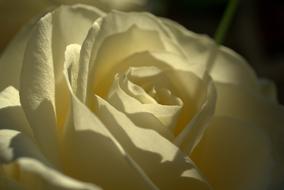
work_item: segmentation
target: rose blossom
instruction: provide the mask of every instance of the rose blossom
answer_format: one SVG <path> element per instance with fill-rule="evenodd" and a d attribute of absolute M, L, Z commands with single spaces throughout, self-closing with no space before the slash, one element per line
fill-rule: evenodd
<path fill-rule="evenodd" d="M 173 189 L 192 189 L 196 190 L 215 189 L 245 189 L 254 190 L 276 188 L 283 178 L 283 107 L 277 103 L 274 86 L 268 82 L 260 83 L 255 74 L 244 60 L 234 52 L 224 47 L 218 49 L 213 69 L 207 70 L 207 59 L 215 43 L 205 36 L 192 33 L 172 21 L 156 17 L 147 13 L 126 13 L 114 11 L 107 14 L 95 8 L 83 5 L 61 7 L 45 15 L 38 21 L 29 25 L 19 33 L 7 48 L 0 60 L 0 164 L 0 189 Z"/>

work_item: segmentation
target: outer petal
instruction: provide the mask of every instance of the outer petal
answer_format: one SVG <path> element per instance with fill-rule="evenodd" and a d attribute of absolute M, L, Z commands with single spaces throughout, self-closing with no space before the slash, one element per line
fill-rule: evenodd
<path fill-rule="evenodd" d="M 53 12 L 46 15 L 36 24 L 32 33 L 33 37 L 29 41 L 25 54 L 24 62 L 22 70 L 20 95 L 21 103 L 26 114 L 29 122 L 34 131 L 35 137 L 39 143 L 45 155 L 47 156 L 56 163 L 58 158 L 57 143 L 57 124 L 60 124 L 62 119 L 65 106 L 56 106 L 56 104 L 60 105 L 63 98 L 66 94 L 66 89 L 63 82 L 64 78 L 63 76 L 64 54 L 65 49 L 68 44 L 73 43 L 81 44 L 82 43 L 93 20 L 102 15 L 103 13 L 89 6 L 77 5 L 69 7 L 63 6 Z M 72 22 L 70 21 L 70 17 L 72 17 Z"/>
<path fill-rule="evenodd" d="M 100 189 L 94 185 L 89 184 L 80 182 L 64 175 L 52 168 L 54 167 L 49 163 L 41 153 L 33 140 L 24 134 L 18 131 L 13 130 L 1 129 L 0 132 L 0 185 L 1 189 L 39 189 L 46 190 L 44 189 L 76 190 L 80 190 L 84 189 L 89 190 L 95 190 Z"/>
<path fill-rule="evenodd" d="M 258 90 L 258 84 L 256 75 L 245 60 L 239 55 L 233 51 L 223 46 L 219 48 L 214 65 L 210 73 L 214 81 L 233 84 L 237 84 L 248 88 Z M 188 61 L 193 64 L 201 64 L 205 67 L 210 51 L 212 51 L 214 41 L 208 37 L 204 35 L 200 35 L 189 31 L 182 26 L 172 21 L 165 19 L 162 20 L 168 28 L 174 33 L 175 40 L 181 45 L 186 53 L 187 53 Z"/>
<path fill-rule="evenodd" d="M 284 110 L 283 106 L 273 103 L 265 97 L 259 96 L 259 94 L 239 87 L 237 86 L 221 84 L 217 84 L 218 97 L 220 101 L 217 102 L 216 111 L 216 115 L 221 116 L 226 116 L 233 117 L 246 122 L 252 123 L 256 126 L 262 128 L 270 136 L 272 143 L 273 156 L 276 160 L 276 165 L 274 169 L 274 175 L 273 180 L 283 183 L 284 169 L 284 148 L 283 150 L 284 141 L 283 137 L 284 133 Z"/>
<path fill-rule="evenodd" d="M 203 137 L 191 156 L 198 166 L 204 173 L 215 190 L 223 190 L 227 189 L 234 190 L 267 190 L 271 182 L 271 172 L 273 164 L 273 159 L 271 155 L 271 147 L 268 135 L 262 130 L 249 123 L 240 121 L 229 117 L 215 117 L 210 124 Z"/>
<path fill-rule="evenodd" d="M 206 189 L 211 189 L 202 177 L 191 160 L 182 153 L 177 147 L 154 131 L 137 127 L 136 125 L 129 120 L 127 116 L 117 110 L 101 98 L 96 95 L 97 105 L 97 111 L 95 111 L 108 129 L 125 149 L 143 169 L 146 173 L 160 189 L 193 189 L 197 190 Z"/>
<path fill-rule="evenodd" d="M 26 157 L 35 159 L 39 160 L 45 164 L 50 165 L 42 155 L 39 150 L 37 146 L 35 145 L 34 141 L 30 139 L 30 138 L 18 131 L 6 129 L 1 129 L 0 132 L 0 164 L 3 164 L 12 162 L 22 157 Z"/>
<path fill-rule="evenodd" d="M 0 93 L 0 118 L 1 124 L 0 129 L 12 129 L 20 131 L 27 135 L 31 137 L 33 137 L 33 132 L 27 120 L 20 103 L 18 90 L 11 86 L 9 86 L 1 92 Z"/>
<path fill-rule="evenodd" d="M 55 84 L 54 71 L 51 46 L 52 44 L 51 35 L 52 37 L 51 17 L 49 13 L 39 21 L 40 22 L 36 25 L 32 34 L 33 36 L 27 46 L 22 70 L 20 92 L 20 100 L 28 120 L 34 132 L 35 138 L 39 143 L 42 150 L 47 157 L 55 163 L 58 162 L 57 147 L 56 127 L 55 104 Z"/>

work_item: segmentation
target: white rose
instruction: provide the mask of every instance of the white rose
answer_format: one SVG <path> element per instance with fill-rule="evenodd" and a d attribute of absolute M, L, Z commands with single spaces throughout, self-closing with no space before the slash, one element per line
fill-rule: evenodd
<path fill-rule="evenodd" d="M 283 131 L 283 108 L 275 102 L 274 89 L 267 85 L 260 85 L 255 75 L 243 59 L 227 48 L 220 48 L 213 68 L 209 74 L 206 65 L 206 60 L 214 44 L 209 38 L 189 32 L 174 22 L 145 13 L 124 13 L 115 11 L 107 14 L 95 8 L 82 5 L 61 7 L 43 17 L 20 32 L 3 54 L 0 60 L 0 187 L 6 189 L 191 189 L 267 189 L 281 180 L 283 165 L 282 139 Z"/>

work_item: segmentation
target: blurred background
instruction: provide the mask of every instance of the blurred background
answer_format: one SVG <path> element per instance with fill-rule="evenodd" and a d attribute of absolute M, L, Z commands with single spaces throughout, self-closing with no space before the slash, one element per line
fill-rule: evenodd
<path fill-rule="evenodd" d="M 59 4 L 68 4 L 78 2 L 83 2 L 97 6 L 107 11 L 111 9 L 149 11 L 159 16 L 167 17 L 176 21 L 194 32 L 206 34 L 213 37 L 229 0 L 0 0 L 0 53 L 19 29 L 31 18 Z M 268 0 L 240 0 L 239 6 L 223 45 L 227 46 L 234 50 L 246 58 L 261 78 L 268 78 L 274 81 L 278 89 L 278 99 L 284 106 L 284 1 Z"/>

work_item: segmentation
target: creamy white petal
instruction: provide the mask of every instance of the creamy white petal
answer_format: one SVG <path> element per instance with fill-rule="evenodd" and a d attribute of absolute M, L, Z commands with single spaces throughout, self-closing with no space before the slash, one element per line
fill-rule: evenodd
<path fill-rule="evenodd" d="M 79 44 L 71 44 L 66 47 L 65 53 L 64 68 L 64 69 L 69 79 L 71 87 L 74 92 L 76 92 L 78 87 L 77 80 L 78 80 L 79 64 L 80 51 L 81 47 Z M 64 127 L 70 106 L 69 105 L 70 99 L 68 89 L 65 78 L 62 78 L 61 80 L 57 82 L 56 87 L 56 95 L 57 93 L 56 100 L 56 108 L 57 128 L 62 133 L 62 131 Z"/>
<path fill-rule="evenodd" d="M 161 189 L 175 189 L 179 190 L 184 189 L 210 189 L 208 184 L 201 175 L 190 158 L 185 155 L 173 144 L 154 131 L 137 127 L 126 115 L 117 110 L 104 100 L 98 96 L 94 96 L 97 102 L 97 108 L 96 112 L 107 128 L 123 147 L 142 168 L 154 183 Z"/>
<path fill-rule="evenodd" d="M 44 157 L 35 143 L 31 138 L 20 132 L 15 130 L 1 129 L 0 132 L 0 187 L 4 187 L 5 190 L 10 188 L 13 189 L 19 188 L 28 189 L 61 189 L 59 190 L 72 189 L 80 190 L 87 189 L 94 190 L 99 189 L 94 185 L 83 183 L 66 176 L 55 170 L 53 165 Z"/>
<path fill-rule="evenodd" d="M 274 175 L 273 179 L 278 182 L 274 183 L 284 183 L 284 165 L 283 161 L 284 157 L 284 151 L 283 147 L 284 141 L 284 130 L 283 126 L 284 122 L 284 107 L 276 103 L 272 103 L 271 101 L 255 92 L 237 86 L 221 84 L 216 84 L 218 95 L 218 99 L 216 107 L 216 115 L 221 116 L 227 116 L 232 117 L 248 122 L 252 123 L 256 126 L 262 128 L 270 137 L 272 144 L 273 155 L 276 160 L 276 165 L 274 169 Z"/>
<path fill-rule="evenodd" d="M 31 137 L 33 137 L 33 132 L 27 120 L 20 103 L 18 90 L 13 87 L 14 86 L 10 86 L 6 88 L 1 92 L 0 93 L 0 118 L 1 124 L 0 129 L 12 129 L 20 131 L 27 135 Z"/>
<path fill-rule="evenodd" d="M 136 99 L 128 95 L 121 86 L 122 81 L 124 77 L 120 76 L 116 76 L 113 82 L 113 87 L 110 91 L 108 98 L 108 102 L 118 109 L 118 110 L 123 112 L 137 125 L 141 127 L 155 130 L 162 135 L 167 138 L 173 140 L 173 135 L 170 124 L 175 123 L 176 118 L 176 114 L 178 114 L 180 107 L 176 106 L 167 106 L 156 103 L 157 104 L 143 104 Z"/>
<path fill-rule="evenodd" d="M 63 162 L 65 173 L 80 180 L 95 183 L 106 189 L 157 189 L 155 186 L 134 161 L 128 155 L 97 117 L 73 95 L 72 96 L 71 109 L 68 122 L 65 128 L 65 132 L 62 144 Z"/>
<path fill-rule="evenodd" d="M 183 102 L 183 108 L 181 112 L 177 126 L 175 130 L 175 134 L 177 134 L 186 126 L 202 103 L 203 103 L 203 97 L 206 95 L 207 83 L 203 81 L 202 77 L 204 76 L 204 70 L 201 65 L 196 64 L 191 66 L 188 65 L 185 59 L 177 55 L 166 52 L 147 52 L 149 51 L 144 52 L 136 53 L 128 57 L 119 64 L 112 70 L 120 73 L 130 67 L 137 67 L 154 66 L 162 70 L 166 74 L 160 75 L 156 75 L 159 77 L 148 77 L 147 80 L 144 79 L 140 81 L 138 80 L 133 81 L 147 90 L 147 84 L 154 84 L 157 88 L 162 89 L 164 88 L 174 92 L 175 96 L 180 98 Z M 109 77 L 104 80 L 101 87 L 104 91 L 108 91 L 110 87 L 108 84 L 111 84 L 113 79 L 111 74 Z M 93 104 L 89 104 L 90 106 Z"/>
<path fill-rule="evenodd" d="M 56 105 L 63 105 L 61 106 L 57 106 L 56 110 L 59 127 L 63 125 L 66 113 L 66 104 L 62 104 L 69 102 L 64 98 L 68 95 L 64 77 L 63 75 L 64 65 L 65 60 L 67 55 L 63 55 L 69 51 L 66 51 L 66 47 L 71 44 L 78 44 L 80 47 L 83 43 L 93 22 L 102 15 L 106 14 L 94 7 L 83 5 L 73 5 L 71 6 L 62 6 L 55 10 L 51 13 L 50 17 L 52 17 L 51 28 L 52 32 L 51 41 L 51 48 L 53 59 L 55 81 L 56 83 L 55 95 Z M 89 66 L 87 65 L 80 62 L 79 66 L 77 66 L 79 70 L 83 67 Z M 81 89 L 77 91 L 82 92 L 81 88 L 87 88 L 84 86 L 81 87 L 81 83 L 75 85 Z M 78 78 L 81 79 L 81 71 L 79 71 Z M 85 52 L 86 48 L 83 46 L 82 51 Z M 83 77 L 87 75 L 86 73 L 83 73 Z M 76 55 L 76 59 L 78 59 L 79 55 Z M 84 58 L 84 53 L 82 53 Z"/>
<path fill-rule="evenodd" d="M 248 88 L 253 89 L 258 91 L 258 81 L 255 73 L 249 65 L 242 57 L 232 50 L 225 47 L 221 46 L 217 52 L 216 59 L 214 63 L 213 67 L 210 73 L 214 81 L 233 84 L 237 84 Z M 202 64 L 205 68 L 210 51 L 214 48 L 213 40 L 208 37 L 204 35 L 197 34 L 187 30 L 187 29 L 175 22 L 167 19 L 163 19 L 163 21 L 174 34 L 175 39 L 183 48 L 187 55 L 189 63 L 194 64 Z"/>
<path fill-rule="evenodd" d="M 83 5 L 75 5 L 71 6 L 62 6 L 57 9 L 51 13 L 50 17 L 52 17 L 52 24 L 51 28 L 52 32 L 51 42 L 52 52 L 54 62 L 55 74 L 56 80 L 63 78 L 62 71 L 63 73 L 64 53 L 67 45 L 72 44 L 77 44 L 82 45 L 83 41 L 84 41 L 87 34 L 94 21 L 101 16 L 104 16 L 104 13 L 98 9 L 94 7 Z"/>
<path fill-rule="evenodd" d="M 166 27 L 164 27 L 162 22 L 154 16 L 147 13 L 125 13 L 114 11 L 104 17 L 102 21 L 101 28 L 96 37 L 97 39 L 94 45 L 91 60 L 89 85 L 90 83 L 90 98 L 94 92 L 100 95 L 106 95 L 105 89 L 101 84 L 103 83 L 107 86 L 111 84 L 105 84 L 106 77 L 113 77 L 116 72 L 114 70 L 121 61 L 132 54 L 143 51 L 166 50 L 182 56 L 182 52 L 178 49 L 181 48 L 173 42 L 169 36 L 172 35 Z"/>
<path fill-rule="evenodd" d="M 254 126 L 254 124 L 249 122 L 244 122 L 240 120 L 228 117 L 214 117 L 207 129 L 203 137 L 191 155 L 191 156 L 198 166 L 203 172 L 214 189 L 219 190 L 227 189 L 234 190 L 267 190 L 271 182 L 271 172 L 274 162 L 271 153 L 271 144 L 268 135 L 262 130 Z"/>
<path fill-rule="evenodd" d="M 16 160 L 22 157 L 27 157 L 40 160 L 42 162 L 48 165 L 49 165 L 45 158 L 43 156 L 33 140 L 31 138 L 20 132 L 15 130 L 5 129 L 1 129 L 0 132 L 0 164 L 3 164 L 11 162 Z"/>
<path fill-rule="evenodd" d="M 99 31 L 101 22 L 101 18 L 98 18 L 93 24 L 90 28 L 86 37 L 82 45 L 81 51 L 80 54 L 79 67 L 78 74 L 78 78 L 77 82 L 78 90 L 76 93 L 77 97 L 83 102 L 86 102 L 87 88 L 88 90 L 87 84 L 88 86 L 88 78 L 90 63 L 91 54 L 96 38 L 97 32 Z"/>
<path fill-rule="evenodd" d="M 66 90 L 62 83 L 63 77 L 64 54 L 65 46 L 71 43 L 82 43 L 89 28 L 94 20 L 95 19 L 103 14 L 94 8 L 82 5 L 75 5 L 69 7 L 63 6 L 51 13 L 49 13 L 42 18 L 36 25 L 33 32 L 33 38 L 30 39 L 26 49 L 21 79 L 21 91 L 20 89 L 21 102 L 30 123 L 35 133 L 35 137 L 39 143 L 44 153 L 52 160 L 56 162 L 58 156 L 57 147 L 57 134 L 56 123 L 57 125 L 56 111 L 59 120 L 63 117 L 61 113 L 65 112 L 60 109 L 65 106 L 60 106 L 59 102 L 66 93 Z M 55 104 L 59 105 L 57 109 Z M 69 18 L 72 17 L 72 22 Z"/>
<path fill-rule="evenodd" d="M 204 132 L 206 129 L 211 119 L 214 114 L 216 101 L 217 97 L 216 91 L 212 81 L 210 80 L 208 83 L 208 87 L 206 95 L 204 98 L 204 102 L 203 103 L 192 119 L 187 125 L 178 135 L 175 139 L 174 142 L 177 146 L 179 146 L 182 151 L 190 155 L 193 150 L 203 137 Z"/>
<path fill-rule="evenodd" d="M 29 40 L 25 54 L 21 76 L 20 93 L 20 98 L 21 104 L 26 115 L 30 125 L 33 130 L 35 138 L 39 144 L 44 154 L 54 163 L 58 162 L 57 140 L 56 129 L 55 98 L 55 83 L 52 50 L 52 20 L 51 13 L 49 13 L 38 22 L 32 33 L 33 37 Z"/>

